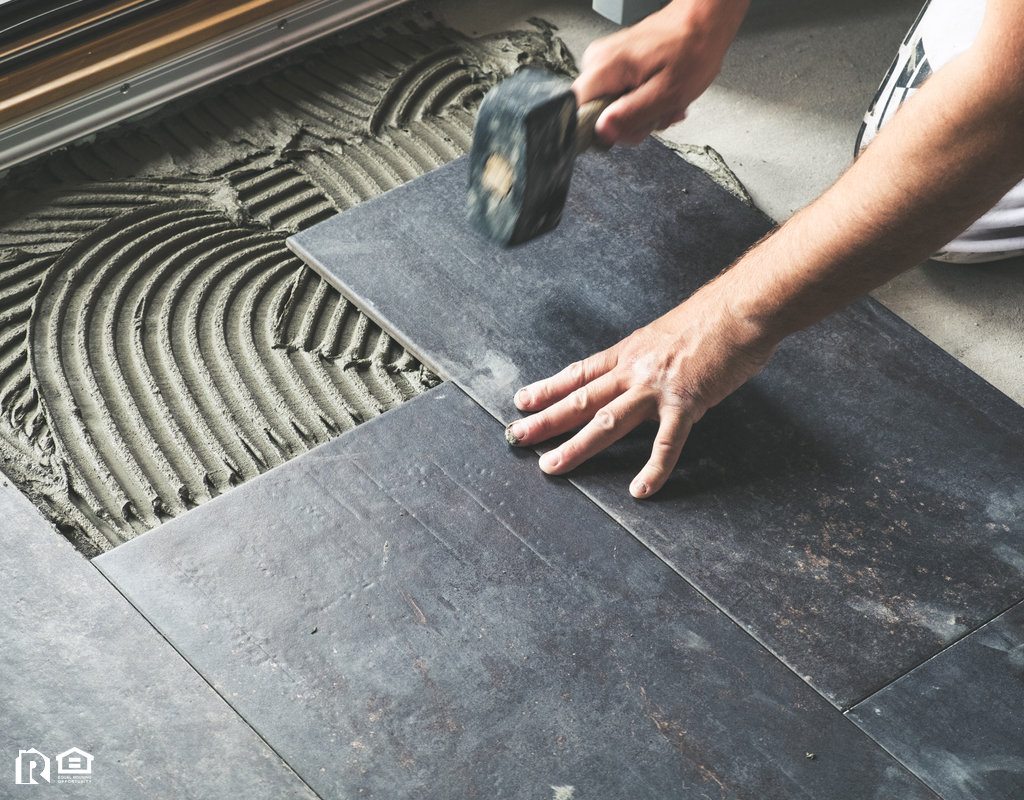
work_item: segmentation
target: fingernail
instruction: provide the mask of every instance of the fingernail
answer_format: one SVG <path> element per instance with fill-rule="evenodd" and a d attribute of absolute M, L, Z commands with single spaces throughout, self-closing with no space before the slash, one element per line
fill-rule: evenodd
<path fill-rule="evenodd" d="M 524 427 L 518 423 L 510 423 L 505 430 L 505 437 L 507 442 L 513 446 L 519 446 L 525 435 Z"/>
<path fill-rule="evenodd" d="M 539 463 L 542 469 L 546 472 L 557 468 L 560 462 L 560 456 L 557 450 L 547 452 L 539 459 Z"/>
<path fill-rule="evenodd" d="M 645 497 L 649 492 L 649 486 L 643 481 L 638 479 L 633 482 L 631 488 L 632 494 L 636 497 Z"/>
<path fill-rule="evenodd" d="M 532 402 L 532 395 L 527 388 L 521 388 L 516 395 L 516 403 L 519 408 L 527 408 Z"/>

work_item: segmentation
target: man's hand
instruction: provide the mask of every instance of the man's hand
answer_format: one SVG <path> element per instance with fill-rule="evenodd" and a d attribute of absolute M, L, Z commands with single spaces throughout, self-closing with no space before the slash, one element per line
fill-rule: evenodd
<path fill-rule="evenodd" d="M 785 336 L 810 325 L 923 260 L 971 224 L 1024 176 L 1024 8 L 1018 0 L 988 0 L 982 29 L 973 47 L 931 76 L 834 186 L 677 308 L 616 345 L 516 394 L 519 409 L 540 412 L 511 424 L 506 436 L 517 444 L 532 445 L 584 424 L 574 438 L 542 457 L 541 468 L 552 475 L 567 472 L 648 418 L 661 421 L 651 458 L 629 488 L 635 497 L 650 496 L 665 483 L 691 427 L 707 410 L 759 371 Z"/>
<path fill-rule="evenodd" d="M 535 444 L 579 426 L 584 426 L 573 438 L 540 458 L 540 467 L 549 475 L 567 472 L 629 432 L 644 420 L 658 419 L 659 428 L 650 459 L 630 485 L 630 493 L 637 498 L 647 497 L 662 487 L 676 463 L 691 427 L 708 410 L 762 369 L 775 350 L 774 344 L 755 335 L 753 329 L 734 318 L 716 282 L 712 282 L 672 311 L 607 350 L 572 365 L 555 376 L 519 390 L 514 401 L 522 411 L 540 412 L 511 424 L 506 436 L 520 445 Z"/>
<path fill-rule="evenodd" d="M 724 57 L 747 10 L 750 0 L 675 0 L 671 4 L 635 25 L 593 43 L 584 53 L 581 74 L 573 85 L 579 104 L 604 96 L 620 96 L 600 117 L 594 129 L 604 143 L 638 143 L 653 131 L 663 129 L 684 118 L 689 104 L 704 92 L 719 72 Z"/>

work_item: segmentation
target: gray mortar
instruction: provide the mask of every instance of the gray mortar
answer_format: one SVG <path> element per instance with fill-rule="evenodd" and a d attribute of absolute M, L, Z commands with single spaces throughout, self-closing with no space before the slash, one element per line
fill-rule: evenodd
<path fill-rule="evenodd" d="M 516 423 L 510 423 L 506 428 L 504 433 L 507 443 L 513 446 L 519 446 L 522 440 L 516 436 L 512 431 L 512 426 Z"/>
<path fill-rule="evenodd" d="M 565 47 L 544 26 L 470 40 L 446 28 L 411 25 L 379 35 L 379 22 L 241 80 L 10 172 L 0 206 L 0 454 L 2 469 L 87 556 L 108 549 L 414 396 L 438 380 L 350 303 L 296 260 L 284 246 L 284 237 L 424 173 L 468 151 L 475 107 L 485 90 L 526 62 L 570 74 L 576 69 Z"/>
<path fill-rule="evenodd" d="M 468 152 L 476 105 L 487 89 L 525 63 L 575 76 L 575 61 L 547 23 L 531 20 L 536 30 L 517 30 L 470 39 L 411 11 L 402 25 L 394 13 L 255 71 L 230 85 L 204 92 L 9 172 L 0 203 L 0 467 L 87 556 L 107 550 L 424 391 L 439 380 L 339 293 L 296 260 L 285 247 L 283 238 Z M 738 183 L 714 152 L 682 147 L 680 152 L 734 189 Z"/>
<path fill-rule="evenodd" d="M 749 193 L 735 174 L 728 166 L 722 156 L 710 146 L 705 146 L 678 143 L 660 137 L 656 137 L 665 145 L 676 152 L 686 161 L 702 170 L 718 184 L 751 208 L 757 208 Z"/>

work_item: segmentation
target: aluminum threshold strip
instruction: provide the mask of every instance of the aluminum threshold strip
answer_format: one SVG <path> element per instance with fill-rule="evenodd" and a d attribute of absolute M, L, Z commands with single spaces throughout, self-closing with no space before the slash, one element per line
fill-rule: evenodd
<path fill-rule="evenodd" d="M 399 4 L 405 0 L 315 0 L 272 15 L 235 33 L 227 35 L 156 66 L 126 75 L 117 81 L 11 123 L 0 131 L 0 170 L 3 170 L 234 74 Z"/>

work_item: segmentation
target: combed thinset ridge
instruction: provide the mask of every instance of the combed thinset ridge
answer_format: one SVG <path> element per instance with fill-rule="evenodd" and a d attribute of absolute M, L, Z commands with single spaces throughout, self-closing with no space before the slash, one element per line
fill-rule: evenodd
<path fill-rule="evenodd" d="M 526 61 L 571 70 L 571 61 L 549 31 L 511 33 L 471 41 L 446 28 L 423 29 L 411 24 L 406 31 L 325 46 L 258 79 L 235 84 L 189 105 L 56 153 L 8 175 L 0 226 L 0 446 L 3 470 L 87 556 L 102 552 L 414 396 L 439 380 L 353 305 L 295 258 L 285 247 L 284 237 L 435 168 L 468 151 L 476 105 L 486 89 Z"/>

